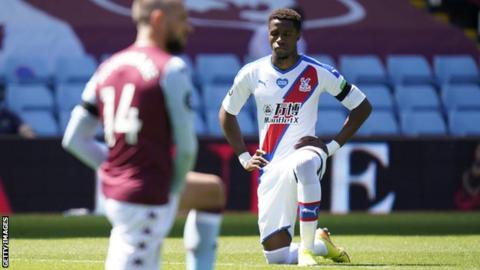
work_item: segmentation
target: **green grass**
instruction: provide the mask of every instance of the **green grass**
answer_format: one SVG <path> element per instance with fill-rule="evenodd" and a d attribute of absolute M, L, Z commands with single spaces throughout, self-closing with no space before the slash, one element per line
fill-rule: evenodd
<path fill-rule="evenodd" d="M 321 215 L 321 224 L 329 227 L 335 242 L 347 248 L 351 254 L 354 263 L 342 265 L 327 263 L 316 269 L 461 269 L 480 269 L 480 213 L 404 213 L 389 215 L 368 215 L 360 213 L 340 216 L 332 215 Z M 10 269 L 28 270 L 85 269 L 103 269 L 103 261 L 107 252 L 109 225 L 105 218 L 92 216 L 80 217 L 64 217 L 56 215 L 17 215 L 10 218 Z M 297 269 L 297 266 L 266 266 L 258 240 L 255 216 L 247 214 L 230 214 L 225 217 L 222 229 L 222 236 L 219 241 L 217 269 Z M 181 235 L 184 219 L 180 217 L 174 226 L 171 237 L 166 240 L 163 253 L 163 269 L 185 269 L 183 245 Z"/>

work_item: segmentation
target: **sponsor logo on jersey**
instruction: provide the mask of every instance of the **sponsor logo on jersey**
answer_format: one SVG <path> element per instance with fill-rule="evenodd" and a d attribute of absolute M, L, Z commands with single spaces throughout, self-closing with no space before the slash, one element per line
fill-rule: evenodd
<path fill-rule="evenodd" d="M 300 82 L 299 91 L 303 92 L 307 92 L 311 91 L 311 89 L 310 82 L 311 78 L 302 77 L 300 80 Z"/>
<path fill-rule="evenodd" d="M 302 104 L 301 102 L 286 102 L 282 103 L 278 103 L 274 105 L 275 109 L 273 111 L 273 116 L 270 116 L 272 112 L 272 105 L 265 105 L 264 108 L 265 117 L 264 120 L 265 124 L 297 124 L 299 119 L 298 114 Z M 267 113 L 268 110 L 268 115 Z"/>
<path fill-rule="evenodd" d="M 271 105 L 268 104 L 264 106 L 263 111 L 264 109 L 264 113 L 266 116 L 270 116 L 271 115 L 273 110 Z"/>
<path fill-rule="evenodd" d="M 279 78 L 276 80 L 276 84 L 281 88 L 283 88 L 288 85 L 288 79 L 285 78 L 281 79 L 283 78 Z"/>

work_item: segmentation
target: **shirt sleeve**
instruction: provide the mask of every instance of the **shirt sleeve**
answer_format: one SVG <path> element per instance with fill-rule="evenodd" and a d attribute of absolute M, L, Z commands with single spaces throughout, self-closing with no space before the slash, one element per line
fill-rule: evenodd
<path fill-rule="evenodd" d="M 183 188 L 187 172 L 193 169 L 195 163 L 198 145 L 193 122 L 193 113 L 190 104 L 190 98 L 193 87 L 187 68 L 183 60 L 177 57 L 173 57 L 167 64 L 165 68 L 164 75 L 160 82 L 163 89 L 167 107 L 173 131 L 173 136 L 176 149 L 174 164 L 174 170 L 172 188 L 171 192 L 176 193 L 180 192 Z"/>
<path fill-rule="evenodd" d="M 251 87 L 251 75 L 249 71 L 250 69 L 250 65 L 247 65 L 239 71 L 235 78 L 232 86 L 229 90 L 224 99 L 222 103 L 223 108 L 229 113 L 233 115 L 238 115 L 241 109 L 248 99 L 252 92 Z"/>
<path fill-rule="evenodd" d="M 96 92 L 97 82 L 96 77 L 94 74 L 89 81 L 87 83 L 82 94 L 82 101 L 88 103 L 92 105 L 96 105 Z"/>
<path fill-rule="evenodd" d="M 350 110 L 355 108 L 366 98 L 363 92 L 354 85 L 349 84 L 345 79 L 336 69 L 332 67 L 327 65 L 323 65 L 325 70 L 323 80 L 324 89 L 330 94 L 336 98 L 345 107 Z"/>

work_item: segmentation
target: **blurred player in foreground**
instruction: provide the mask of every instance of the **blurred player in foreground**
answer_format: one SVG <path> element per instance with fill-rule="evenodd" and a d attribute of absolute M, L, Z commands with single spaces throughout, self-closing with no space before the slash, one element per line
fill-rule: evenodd
<path fill-rule="evenodd" d="M 134 0 L 132 8 L 132 17 L 137 26 L 137 38 L 133 45 L 115 54 L 100 66 L 87 85 L 82 95 L 83 103 L 74 108 L 62 142 L 63 146 L 74 155 L 93 169 L 100 170 L 103 191 L 106 198 L 105 207 L 107 216 L 112 225 L 106 265 L 106 269 L 159 269 L 161 245 L 172 225 L 179 204 L 182 209 L 196 209 L 189 212 L 185 226 L 184 240 L 187 251 L 187 269 L 207 270 L 214 268 L 217 238 L 221 221 L 221 212 L 224 206 L 223 190 L 220 179 L 213 175 L 189 172 L 194 167 L 197 151 L 197 139 L 194 131 L 192 113 L 189 103 L 189 97 L 193 86 L 187 73 L 185 64 L 180 58 L 170 55 L 182 51 L 192 29 L 188 22 L 187 12 L 181 0 Z M 94 140 L 94 136 L 99 120 L 103 123 L 106 145 Z"/>
<path fill-rule="evenodd" d="M 269 18 L 269 38 L 273 55 L 262 58 L 243 67 L 237 75 L 231 88 L 225 98 L 219 113 L 221 125 L 226 138 L 238 156 L 240 162 L 247 171 L 260 170 L 258 193 L 259 201 L 259 214 L 258 221 L 261 240 L 267 262 L 273 264 L 298 264 L 304 266 L 318 264 L 322 256 L 337 262 L 350 262 L 350 257 L 344 249 L 336 247 L 330 240 L 328 229 L 317 229 L 317 225 L 321 196 L 320 180 L 325 172 L 327 157 L 332 155 L 351 137 L 367 118 L 371 111 L 371 106 L 363 93 L 355 86 L 350 84 L 334 69 L 311 58 L 297 53 L 297 42 L 300 38 L 301 16 L 292 9 L 280 9 L 273 11 Z M 318 138 L 314 136 L 317 117 L 319 95 L 325 91 L 332 95 L 350 111 L 349 118 L 334 139 L 326 145 Z M 256 101 L 259 126 L 260 149 L 252 156 L 247 151 L 236 117 L 250 95 L 254 95 Z M 298 207 L 299 211 L 300 227 L 300 246 L 291 243 Z"/>

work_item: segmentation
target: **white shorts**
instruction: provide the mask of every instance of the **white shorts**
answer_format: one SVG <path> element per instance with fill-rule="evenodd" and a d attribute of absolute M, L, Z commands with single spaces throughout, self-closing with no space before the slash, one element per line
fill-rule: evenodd
<path fill-rule="evenodd" d="M 278 161 L 269 164 L 263 168 L 263 173 L 260 178 L 260 182 L 257 190 L 258 200 L 258 222 L 260 234 L 260 242 L 262 243 L 275 233 L 282 230 L 287 230 L 292 238 L 294 235 L 294 228 L 296 220 L 298 203 L 297 196 L 297 183 L 293 172 L 295 165 L 300 158 L 305 159 L 306 156 L 313 159 L 320 158 L 323 164 L 320 174 L 320 179 L 323 177 L 326 167 L 327 154 L 319 148 L 311 146 L 307 146 L 297 150 L 283 160 Z"/>
<path fill-rule="evenodd" d="M 106 215 L 112 225 L 109 243 L 108 253 L 105 265 L 105 270 L 124 270 L 128 269 L 157 270 L 160 268 L 160 249 L 163 241 L 171 229 L 177 210 L 179 200 L 179 196 L 175 195 L 170 197 L 170 202 L 164 205 L 151 205 L 135 204 L 109 199 L 105 200 L 105 205 Z"/>

